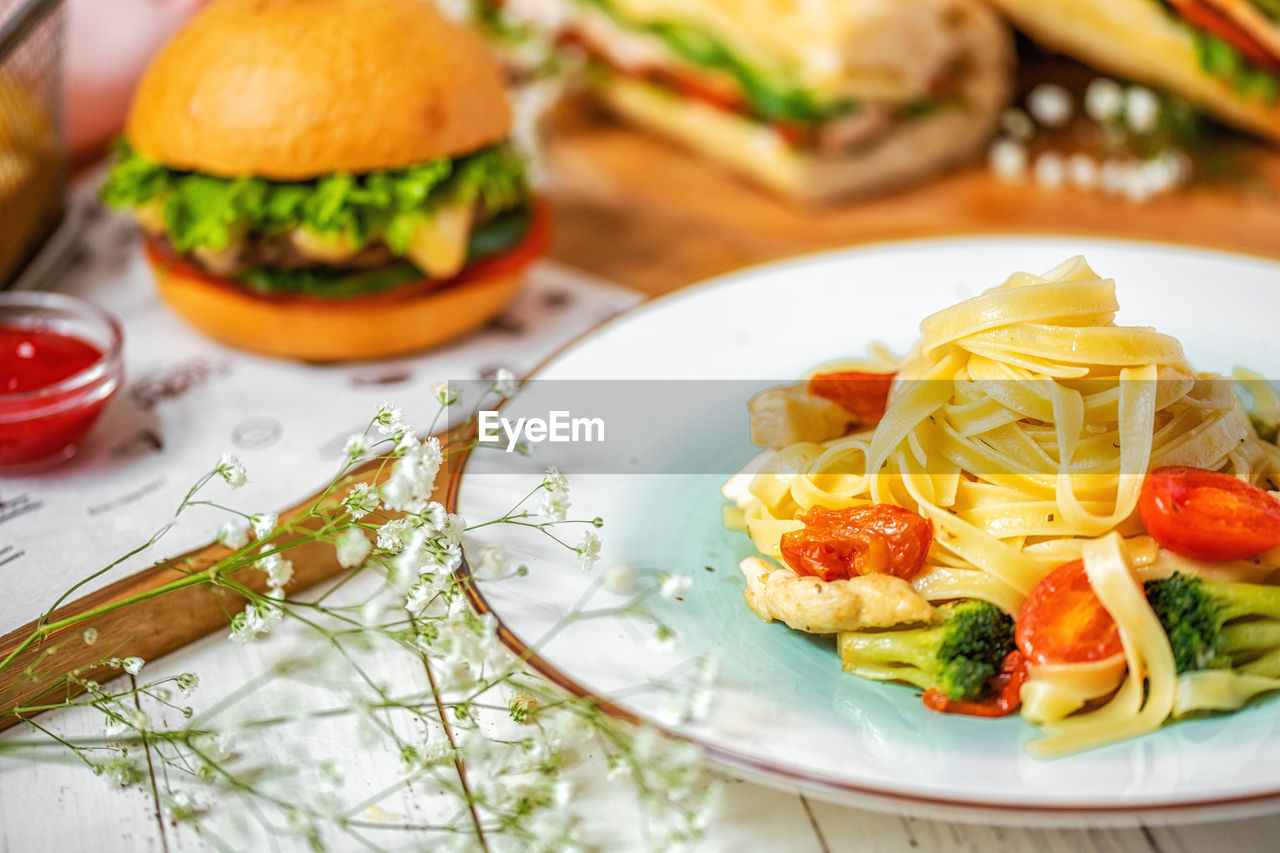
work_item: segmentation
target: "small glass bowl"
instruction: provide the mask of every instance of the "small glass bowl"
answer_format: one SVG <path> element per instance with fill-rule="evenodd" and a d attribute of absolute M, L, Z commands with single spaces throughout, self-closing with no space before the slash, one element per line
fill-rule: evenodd
<path fill-rule="evenodd" d="M 0 326 L 48 331 L 84 340 L 102 353 L 97 360 L 77 372 L 44 387 L 16 392 L 4 392 L 9 377 L 0 376 L 0 476 L 21 474 L 46 468 L 69 458 L 123 382 L 122 329 L 116 318 L 88 302 L 62 294 L 39 292 L 0 293 Z"/>

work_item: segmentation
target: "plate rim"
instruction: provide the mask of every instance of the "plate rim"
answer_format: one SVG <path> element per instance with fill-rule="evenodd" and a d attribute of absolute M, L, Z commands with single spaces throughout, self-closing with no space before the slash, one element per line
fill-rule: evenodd
<path fill-rule="evenodd" d="M 1228 820 L 1260 812 L 1263 805 L 1280 804 L 1280 786 L 1257 792 L 1174 801 L 1121 805 L 1105 803 L 1040 804 L 1023 805 L 1008 801 L 926 795 L 893 788 L 858 784 L 820 772 L 800 770 L 717 744 L 627 709 L 611 699 L 601 697 L 552 664 L 521 639 L 490 604 L 476 582 L 464 546 L 459 568 L 455 572 L 470 606 L 479 615 L 492 615 L 499 641 L 537 673 L 577 698 L 591 698 L 597 707 L 617 720 L 652 726 L 665 736 L 695 744 L 708 761 L 748 775 L 758 782 L 798 788 L 857 802 L 864 807 L 894 806 L 947 812 L 952 819 L 985 819 L 1014 825 L 1095 816 L 1106 818 L 1153 816 L 1172 821 L 1192 811 L 1202 820 Z M 979 244 L 1029 244 L 1076 239 L 1116 247 L 1262 263 L 1280 267 L 1280 258 L 1245 252 L 1167 242 L 1057 232 L 1041 234 L 963 234 L 940 237 L 914 237 L 854 244 L 755 263 L 648 298 L 609 317 L 556 348 L 520 379 L 518 388 L 540 374 L 565 355 L 620 324 L 652 310 L 760 275 L 824 263 L 840 258 L 918 246 L 942 247 Z M 474 449 L 465 445 L 449 467 L 443 503 L 448 512 L 458 512 L 463 478 Z"/>

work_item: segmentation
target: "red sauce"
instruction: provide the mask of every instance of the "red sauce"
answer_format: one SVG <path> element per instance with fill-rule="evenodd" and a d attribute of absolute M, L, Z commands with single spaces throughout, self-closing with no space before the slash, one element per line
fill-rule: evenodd
<path fill-rule="evenodd" d="M 73 389 L 25 398 L 17 396 L 53 387 L 91 367 L 103 358 L 103 352 L 88 341 L 43 328 L 0 325 L 0 466 L 13 466 L 45 459 L 65 450 L 87 432 L 110 397 L 100 389 L 79 384 Z"/>
<path fill-rule="evenodd" d="M 45 329 L 0 326 L 0 394 L 4 394 L 37 390 L 54 385 L 86 369 L 103 357 L 102 351 L 82 339 Z"/>

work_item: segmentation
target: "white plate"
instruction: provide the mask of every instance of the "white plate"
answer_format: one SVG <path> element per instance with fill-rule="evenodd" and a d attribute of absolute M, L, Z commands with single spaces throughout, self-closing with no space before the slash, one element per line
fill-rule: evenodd
<path fill-rule="evenodd" d="M 665 473 L 570 475 L 575 517 L 603 516 L 604 559 L 593 574 L 584 573 L 570 554 L 524 528 L 489 527 L 464 544 L 470 556 L 483 544 L 502 543 L 533 570 L 515 583 L 478 584 L 477 603 L 496 614 L 516 648 L 536 648 L 535 666 L 572 691 L 609 697 L 614 711 L 660 721 L 671 697 L 659 683 L 690 678 L 681 663 L 720 648 L 724 666 L 709 720 L 665 728 L 702 746 L 710 758 L 738 774 L 854 805 L 942 818 L 1025 824 L 1088 825 L 1204 820 L 1275 811 L 1280 803 L 1280 696 L 1233 715 L 1181 722 L 1148 736 L 1053 761 L 1033 760 L 1022 747 L 1037 731 L 1017 717 L 991 721 L 927 712 L 912 689 L 842 675 L 832 644 L 759 621 L 743 604 L 736 563 L 753 550 L 746 538 L 720 526 L 720 481 L 755 453 L 746 437 L 745 386 L 788 380 L 824 360 L 861 353 L 876 339 L 905 352 L 925 315 L 1000 282 L 1015 270 L 1042 272 L 1081 252 L 1097 272 L 1117 279 L 1121 323 L 1154 326 L 1181 339 L 1194 366 L 1224 372 L 1241 363 L 1272 377 L 1280 375 L 1280 265 L 1259 259 L 1161 245 L 1099 240 L 1003 237 L 904 242 L 819 255 L 743 271 L 644 305 L 581 339 L 542 367 L 537 379 L 742 379 L 747 383 L 687 383 L 709 402 L 690 419 L 687 401 L 634 416 L 645 428 L 613 424 L 646 460 L 661 451 L 672 460 Z M 548 641 L 542 640 L 609 563 L 619 561 L 646 570 L 687 573 L 694 585 L 682 602 L 654 601 L 655 612 L 679 633 L 675 648 L 658 652 L 647 642 L 652 626 L 625 615 L 575 621 Z M 472 521 L 495 517 L 538 481 L 545 460 L 485 451 L 471 455 L 449 498 Z M 538 411 L 565 386 L 538 381 L 510 407 Z M 609 607 L 625 599 L 601 590 L 588 606 Z M 610 453 L 630 452 L 614 441 Z"/>

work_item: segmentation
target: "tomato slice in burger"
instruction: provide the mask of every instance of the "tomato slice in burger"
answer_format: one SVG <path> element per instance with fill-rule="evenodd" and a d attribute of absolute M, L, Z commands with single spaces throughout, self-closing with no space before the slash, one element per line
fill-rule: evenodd
<path fill-rule="evenodd" d="M 1228 561 L 1249 558 L 1280 545 L 1280 503 L 1266 491 L 1227 474 L 1191 467 L 1160 467 L 1146 476 L 1139 500 L 1139 513 L 1147 530 L 1161 546 L 1184 556 L 1209 561 Z"/>
<path fill-rule="evenodd" d="M 907 579 L 916 575 L 922 567 L 932 540 L 932 523 L 917 513 L 894 505 L 878 504 L 837 509 L 816 506 L 798 517 L 805 527 L 782 535 L 781 552 L 787 564 L 800 575 L 814 576 L 826 580 L 846 579 L 863 574 L 886 573 Z"/>
<path fill-rule="evenodd" d="M 1030 664 L 1084 663 L 1106 659 L 1122 652 L 1123 648 L 1117 625 L 1090 585 L 1082 560 L 1076 560 L 1060 566 L 1044 578 L 1032 591 L 1025 602 L 1016 621 L 1015 639 L 1018 647 Z"/>

